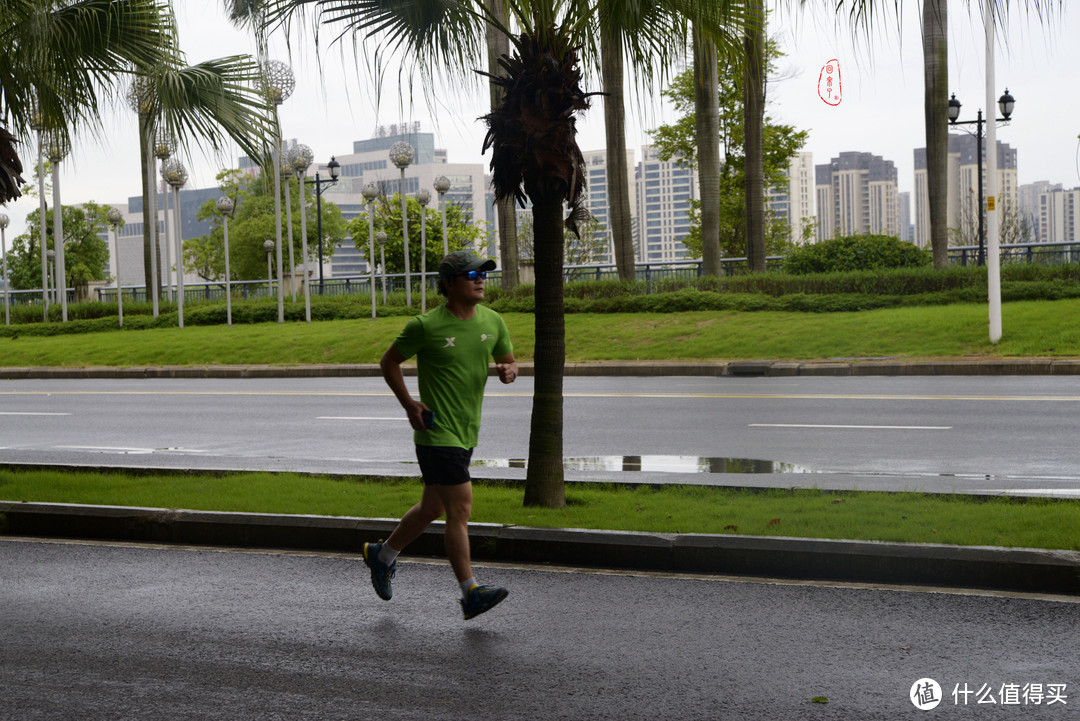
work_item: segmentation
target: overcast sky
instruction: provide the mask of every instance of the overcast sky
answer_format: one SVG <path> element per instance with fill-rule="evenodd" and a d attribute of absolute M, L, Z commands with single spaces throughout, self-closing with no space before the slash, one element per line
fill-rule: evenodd
<path fill-rule="evenodd" d="M 897 164 L 900 191 L 913 189 L 913 149 L 924 145 L 922 60 L 918 1 L 902 2 L 901 13 L 878 17 L 874 33 L 856 38 L 845 21 L 839 25 L 820 0 L 810 0 L 807 10 L 782 9 L 772 14 L 770 29 L 786 56 L 779 63 L 779 77 L 769 83 L 769 114 L 776 120 L 810 131 L 806 150 L 813 153 L 815 164 L 825 163 L 842 151 L 871 152 Z M 439 92 L 440 106 L 431 111 L 418 89 L 411 104 L 394 75 L 385 80 L 378 109 L 367 73 L 357 70 L 349 42 L 322 49 L 320 66 L 306 35 L 295 31 L 287 48 L 284 38 L 271 39 L 271 57 L 291 63 L 298 82 L 295 94 L 280 107 L 283 135 L 309 145 L 319 161 L 351 152 L 353 141 L 371 137 L 377 125 L 419 120 L 424 131 L 436 132 L 436 146 L 448 149 L 450 162 L 487 163 L 480 152 L 485 128 L 475 119 L 484 112 L 488 93 L 479 84 L 472 93 Z M 1014 10 L 997 44 L 995 98 L 1007 87 L 1017 100 L 1011 126 L 998 130 L 998 139 L 1017 149 L 1020 183 L 1047 180 L 1071 187 L 1080 186 L 1080 97 L 1075 76 L 1080 69 L 1080 8 L 1072 1 L 1047 24 Z M 103 110 L 106 134 L 100 139 L 83 137 L 73 157 L 61 165 L 61 191 L 65 205 L 88 201 L 120 203 L 139 192 L 139 163 L 135 115 L 123 107 Z M 983 29 L 978 1 L 949 0 L 950 88 L 963 103 L 961 119 L 973 119 L 985 98 Z M 218 0 L 175 0 L 182 46 L 190 63 L 254 50 L 249 34 L 231 27 Z M 628 104 L 629 146 L 637 151 L 648 142 L 647 130 L 674 119 L 660 101 Z M 182 158 L 192 175 L 188 187 L 213 187 L 218 169 L 236 166 L 236 149 L 220 157 L 198 153 Z M 832 58 L 838 59 L 843 95 L 839 106 L 829 106 L 819 98 L 817 86 L 821 67 Z M 602 100 L 596 97 L 594 106 L 579 123 L 581 149 L 598 149 L 604 146 Z M 13 218 L 8 237 L 23 230 L 25 215 L 36 206 L 36 200 L 23 199 L 2 210 Z M 35 148 L 21 153 L 27 166 L 37 161 Z"/>

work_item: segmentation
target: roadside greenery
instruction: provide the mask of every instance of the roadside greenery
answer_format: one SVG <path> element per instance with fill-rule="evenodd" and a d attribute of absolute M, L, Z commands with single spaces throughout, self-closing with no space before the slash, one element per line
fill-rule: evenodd
<path fill-rule="evenodd" d="M 851 271 L 861 271 L 913 267 L 931 267 L 933 258 L 931 252 L 893 236 L 864 234 L 838 237 L 792 248 L 785 257 L 783 267 L 785 273 L 797 275 Z"/>
<path fill-rule="evenodd" d="M 483 488 L 475 497 L 472 521 L 523 526 L 598 529 L 669 533 L 705 533 L 726 534 L 1080 550 L 1080 501 L 913 493 L 833 492 L 814 490 L 750 490 L 694 486 L 632 486 L 568 483 L 564 509 L 524 508 L 521 503 L 522 486 L 510 483 L 477 481 Z M 0 468 L 0 499 L 21 502 L 55 502 L 217 511 L 397 518 L 415 502 L 418 478 L 337 477 L 283 473 L 113 472 Z"/>

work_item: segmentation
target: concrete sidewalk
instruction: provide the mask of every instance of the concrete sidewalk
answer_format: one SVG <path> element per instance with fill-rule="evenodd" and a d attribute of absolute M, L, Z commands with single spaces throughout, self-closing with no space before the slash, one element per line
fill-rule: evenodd
<path fill-rule="evenodd" d="M 962 587 L 1055 594 L 1080 595 L 1080 552 L 814 539 L 701 534 L 671 534 L 520 527 L 491 524 L 469 524 L 474 559 L 638 570 L 725 574 L 775 578 Z M 0 535 L 130 541 L 251 548 L 315 550 L 357 553 L 365 541 L 377 541 L 389 535 L 397 520 L 338 517 L 208 512 L 126 507 L 0 502 Z M 437 524 L 409 547 L 409 555 L 444 557 L 441 524 Z"/>
<path fill-rule="evenodd" d="M 827 360 L 805 361 L 754 360 L 748 361 L 609 361 L 565 364 L 565 376 L 631 376 L 644 377 L 667 376 L 744 377 L 839 376 L 1072 375 L 1080 375 L 1080 359 L 1023 358 L 1007 359 L 953 359 L 840 358 Z M 69 378 L 80 379 L 119 378 L 249 378 L 300 377 L 378 377 L 381 373 L 378 364 L 325 364 L 298 366 L 240 365 L 113 367 L 0 367 L 0 379 Z M 534 375 L 533 363 L 518 363 L 522 375 Z M 415 366 L 407 365 L 402 368 L 407 375 L 415 374 Z"/>

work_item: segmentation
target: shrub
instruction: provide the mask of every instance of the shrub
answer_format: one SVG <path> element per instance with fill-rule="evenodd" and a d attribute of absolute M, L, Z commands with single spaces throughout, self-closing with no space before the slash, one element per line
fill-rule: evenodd
<path fill-rule="evenodd" d="M 795 247 L 785 258 L 783 266 L 785 273 L 796 275 L 845 271 L 871 270 L 928 266 L 932 264 L 931 252 L 892 236 L 876 235 L 855 235 L 842 237 L 807 245 Z"/>

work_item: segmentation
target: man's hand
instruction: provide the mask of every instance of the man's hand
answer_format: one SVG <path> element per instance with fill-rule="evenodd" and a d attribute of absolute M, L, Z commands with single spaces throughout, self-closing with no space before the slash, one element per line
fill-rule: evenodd
<path fill-rule="evenodd" d="M 497 372 L 502 383 L 507 384 L 514 382 L 518 374 L 518 368 L 516 362 L 512 362 L 508 363 L 497 363 L 495 366 Z"/>
<path fill-rule="evenodd" d="M 412 400 L 410 406 L 406 407 L 407 416 L 411 426 L 414 430 L 426 432 L 430 430 L 424 423 L 422 415 L 423 411 L 431 410 L 423 403 L 418 401 Z"/>

